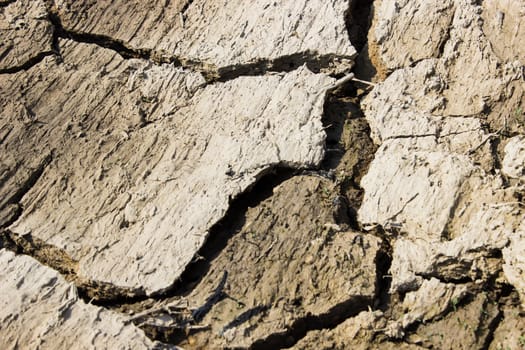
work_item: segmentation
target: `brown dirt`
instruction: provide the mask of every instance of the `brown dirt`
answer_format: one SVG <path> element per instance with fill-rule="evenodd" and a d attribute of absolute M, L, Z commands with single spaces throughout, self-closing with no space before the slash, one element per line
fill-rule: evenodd
<path fill-rule="evenodd" d="M 380 241 L 375 237 L 354 232 L 342 231 L 334 222 L 339 210 L 337 190 L 330 181 L 318 177 L 302 176 L 292 178 L 274 189 L 274 195 L 256 207 L 248 209 L 241 229 L 232 237 L 223 251 L 213 260 L 207 273 L 188 297 L 191 304 L 202 305 L 225 272 L 229 272 L 223 298 L 218 302 L 201 321 L 211 325 L 211 331 L 193 335 L 194 346 L 187 341 L 182 346 L 199 348 L 233 346 L 281 346 L 296 341 L 297 336 L 318 324 L 336 322 L 356 313 L 370 305 L 376 292 L 375 263 L 379 253 Z"/>
<path fill-rule="evenodd" d="M 359 78 L 375 82 L 380 82 L 386 79 L 389 73 L 388 69 L 383 61 L 379 52 L 380 48 L 375 38 L 374 31 L 378 19 L 374 10 L 382 0 L 372 2 L 371 6 L 370 15 L 370 21 L 371 21 L 366 44 L 362 49 L 356 61 L 356 74 Z"/>
<path fill-rule="evenodd" d="M 366 84 L 349 83 L 326 98 L 323 120 L 327 134 L 327 153 L 321 169 L 312 169 L 302 172 L 279 168 L 261 178 L 253 188 L 232 201 L 226 217 L 213 227 L 207 242 L 172 289 L 164 293 L 147 298 L 139 292 L 122 290 L 113 286 L 82 280 L 77 276 L 78 263 L 63 251 L 28 235 L 20 236 L 4 230 L 0 232 L 0 246 L 22 254 L 31 255 L 42 263 L 59 271 L 70 281 L 75 283 L 84 299 L 127 315 L 137 315 L 146 312 L 146 316 L 135 322 L 152 338 L 191 349 L 223 348 L 370 349 L 525 349 L 525 325 L 516 292 L 501 280 L 501 251 L 490 251 L 486 257 L 485 285 L 475 285 L 474 278 L 458 276 L 471 287 L 467 298 L 451 305 L 445 313 L 425 323 L 417 320 L 398 341 L 384 336 L 389 321 L 401 318 L 404 293 L 389 295 L 390 241 L 397 232 L 384 233 L 381 228 L 368 232 L 361 230 L 356 215 L 364 196 L 360 183 L 377 149 L 370 137 L 370 128 L 360 108 L 360 101 L 371 89 Z M 525 133 L 525 91 L 520 81 L 514 81 L 507 86 L 499 101 L 490 104 L 479 116 L 497 137 L 486 144 L 494 150 L 488 158 L 481 150 L 479 162 L 486 172 L 497 172 L 507 137 Z M 353 15 L 348 21 L 350 37 L 360 52 L 354 70 L 358 78 L 380 83 L 389 75 L 373 33 L 378 20 L 374 10 L 381 0 L 350 1 Z M 1 201 L 0 228 L 8 227 L 20 214 L 22 208 L 18 202 L 41 175 L 47 163 L 45 158 L 26 168 L 16 180 L 20 185 L 16 195 Z M 147 323 L 147 310 L 164 311 L 179 303 L 183 306 L 167 316 L 176 319 L 176 327 Z M 496 45 L 497 38 L 492 38 L 499 54 L 504 56 L 523 47 L 514 43 L 509 47 Z M 260 74 L 267 72 L 255 65 L 245 69 Z M 465 196 L 458 204 L 481 199 Z M 11 131 L 0 130 L 0 141 Z M 449 231 L 453 233 L 456 222 L 450 221 Z M 307 56 L 297 62 L 309 61 Z"/>

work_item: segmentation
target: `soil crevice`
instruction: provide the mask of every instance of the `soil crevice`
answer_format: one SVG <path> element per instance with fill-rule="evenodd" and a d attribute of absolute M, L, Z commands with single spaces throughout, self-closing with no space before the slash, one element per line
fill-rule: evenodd
<path fill-rule="evenodd" d="M 2 200 L 0 210 L 7 210 L 9 206 L 16 206 L 16 209 L 11 217 L 4 222 L 0 222 L 0 228 L 7 227 L 18 219 L 22 215 L 23 209 L 22 205 L 20 203 L 25 195 L 34 187 L 41 177 L 45 170 L 53 160 L 53 152 L 49 152 L 39 163 L 35 168 L 31 170 L 29 174 L 21 183 L 13 194 L 6 199 Z"/>
<path fill-rule="evenodd" d="M 166 52 L 148 48 L 133 48 L 122 41 L 105 35 L 88 33 L 66 29 L 62 24 L 60 17 L 53 9 L 49 13 L 49 19 L 55 28 L 56 36 L 60 38 L 72 40 L 79 43 L 93 44 L 116 52 L 125 59 L 141 59 L 149 61 L 157 65 L 166 64 L 172 64 L 176 67 L 180 67 L 187 70 L 201 73 L 204 77 L 208 84 L 233 80 L 242 76 L 256 76 L 274 73 L 290 72 L 306 65 L 312 72 L 317 73 L 324 71 L 339 77 L 341 73 L 331 73 L 340 61 L 350 60 L 354 58 L 332 54 L 321 54 L 317 52 L 308 50 L 278 57 L 274 59 L 261 59 L 251 62 L 220 67 L 208 62 L 173 55 Z"/>
<path fill-rule="evenodd" d="M 350 297 L 347 301 L 345 301 L 332 307 L 327 313 L 318 315 L 312 315 L 295 320 L 291 327 L 286 332 L 273 334 L 264 339 L 256 341 L 250 348 L 252 350 L 277 349 L 282 349 L 294 346 L 300 340 L 305 337 L 309 331 L 328 329 L 332 329 L 347 319 L 357 315 L 359 312 L 367 310 L 372 304 L 373 300 L 360 296 Z"/>
<path fill-rule="evenodd" d="M 12 74 L 27 70 L 36 65 L 42 62 L 46 57 L 56 55 L 56 52 L 52 51 L 43 51 L 45 52 L 41 52 L 19 65 L 13 66 L 6 68 L 0 69 L 0 74 Z"/>

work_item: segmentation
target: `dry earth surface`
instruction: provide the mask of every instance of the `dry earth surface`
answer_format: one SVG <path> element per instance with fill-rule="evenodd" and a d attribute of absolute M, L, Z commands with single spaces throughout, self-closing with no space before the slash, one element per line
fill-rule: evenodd
<path fill-rule="evenodd" d="M 503 350 L 525 349 L 525 104 L 525 0 L 362 0 L 242 1 L 0 0 L 0 272 L 0 347 L 8 349 L 170 349 L 480 349 Z"/>

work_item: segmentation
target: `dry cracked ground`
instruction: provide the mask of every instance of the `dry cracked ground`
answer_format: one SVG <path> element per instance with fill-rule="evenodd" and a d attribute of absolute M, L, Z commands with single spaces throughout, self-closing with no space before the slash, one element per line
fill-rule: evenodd
<path fill-rule="evenodd" d="M 188 0 L 4 0 L 0 4 L 0 348 L 5 349 L 479 349 L 525 350 L 525 0 L 330 0 L 234 1 Z"/>

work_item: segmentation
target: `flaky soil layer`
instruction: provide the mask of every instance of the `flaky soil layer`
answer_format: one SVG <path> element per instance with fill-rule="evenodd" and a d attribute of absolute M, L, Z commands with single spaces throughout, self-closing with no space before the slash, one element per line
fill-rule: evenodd
<path fill-rule="evenodd" d="M 525 349 L 525 319 L 522 315 L 525 295 L 525 60 L 525 1 L 409 0 L 251 1 L 144 1 L 0 0 L 0 182 L 0 279 L 5 286 L 0 299 L 0 344 L 6 348 L 173 348 L 194 349 L 235 348 L 264 349 Z"/>

